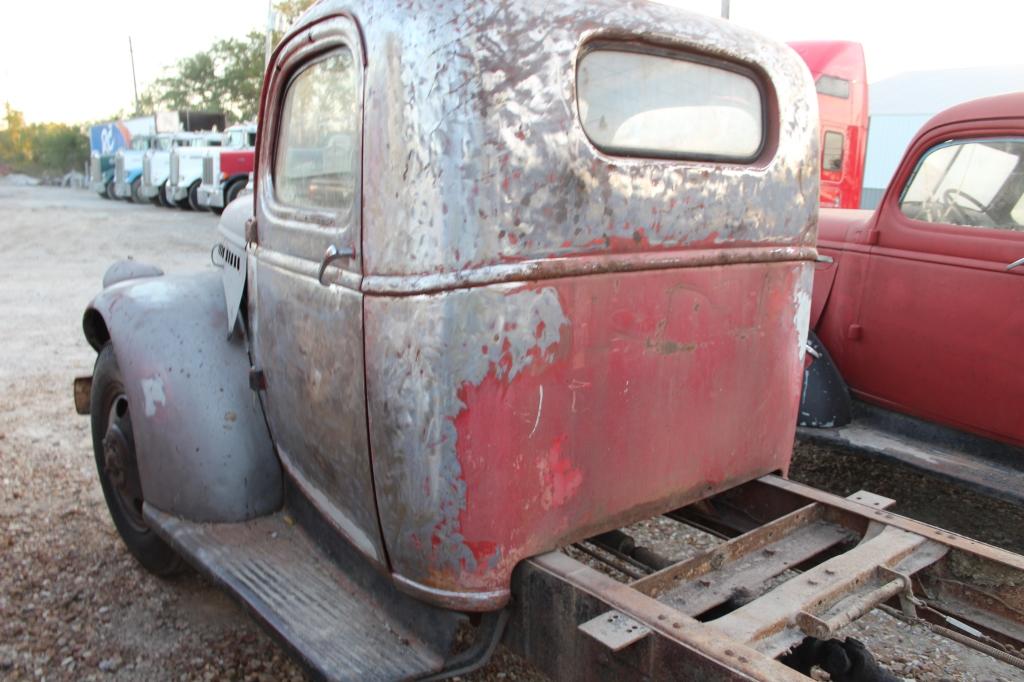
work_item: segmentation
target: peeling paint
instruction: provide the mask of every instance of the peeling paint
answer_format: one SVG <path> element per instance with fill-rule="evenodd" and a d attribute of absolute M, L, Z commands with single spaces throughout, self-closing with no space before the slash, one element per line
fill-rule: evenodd
<path fill-rule="evenodd" d="M 140 383 L 143 395 L 144 407 L 144 412 L 147 417 L 152 417 L 156 414 L 158 405 L 162 406 L 166 405 L 166 395 L 165 395 L 163 378 L 158 375 L 152 376 L 154 377 L 141 379 Z"/>

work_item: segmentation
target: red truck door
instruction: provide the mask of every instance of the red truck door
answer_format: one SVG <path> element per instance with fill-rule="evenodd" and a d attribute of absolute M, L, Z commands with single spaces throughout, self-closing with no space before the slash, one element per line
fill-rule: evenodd
<path fill-rule="evenodd" d="M 879 210 L 869 241 L 873 241 L 857 318 L 847 331 L 848 365 L 844 372 L 853 391 L 863 398 L 900 411 L 1019 445 L 1024 444 L 1024 287 L 1024 267 L 1007 270 L 1008 265 L 1024 256 L 1024 137 L 1018 124 L 1014 135 L 998 129 L 959 131 L 946 126 L 921 139 L 908 153 Z"/>

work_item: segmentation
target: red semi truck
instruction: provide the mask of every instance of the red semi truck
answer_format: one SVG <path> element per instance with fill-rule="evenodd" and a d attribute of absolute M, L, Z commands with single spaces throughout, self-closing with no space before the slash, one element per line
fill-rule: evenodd
<path fill-rule="evenodd" d="M 863 48 L 859 43 L 843 41 L 802 41 L 788 43 L 808 65 L 815 83 L 819 112 L 821 142 L 820 147 L 820 204 L 825 207 L 842 208 L 860 208 L 868 129 L 868 89 Z"/>

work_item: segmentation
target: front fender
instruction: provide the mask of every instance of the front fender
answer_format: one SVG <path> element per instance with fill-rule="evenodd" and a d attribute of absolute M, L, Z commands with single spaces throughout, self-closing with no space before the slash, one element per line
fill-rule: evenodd
<path fill-rule="evenodd" d="M 238 522 L 279 509 L 282 499 L 281 471 L 257 396 L 249 387 L 250 358 L 242 333 L 236 331 L 226 338 L 227 319 L 219 272 L 185 276 L 147 276 L 120 281 L 105 288 L 88 306 L 83 324 L 87 338 L 96 349 L 111 340 L 125 385 L 136 445 L 143 494 L 148 503 L 165 512 L 196 522 Z"/>

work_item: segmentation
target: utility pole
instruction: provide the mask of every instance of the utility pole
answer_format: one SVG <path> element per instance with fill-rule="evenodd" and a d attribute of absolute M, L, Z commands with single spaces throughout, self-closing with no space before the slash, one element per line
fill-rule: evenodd
<path fill-rule="evenodd" d="M 135 69 L 133 47 L 131 37 L 128 37 L 129 43 L 130 56 L 132 71 L 132 75 L 134 92 L 135 106 L 136 113 L 139 113 L 139 102 Z"/>
<path fill-rule="evenodd" d="M 721 15 L 723 19 L 730 19 L 730 0 L 721 0 Z"/>

